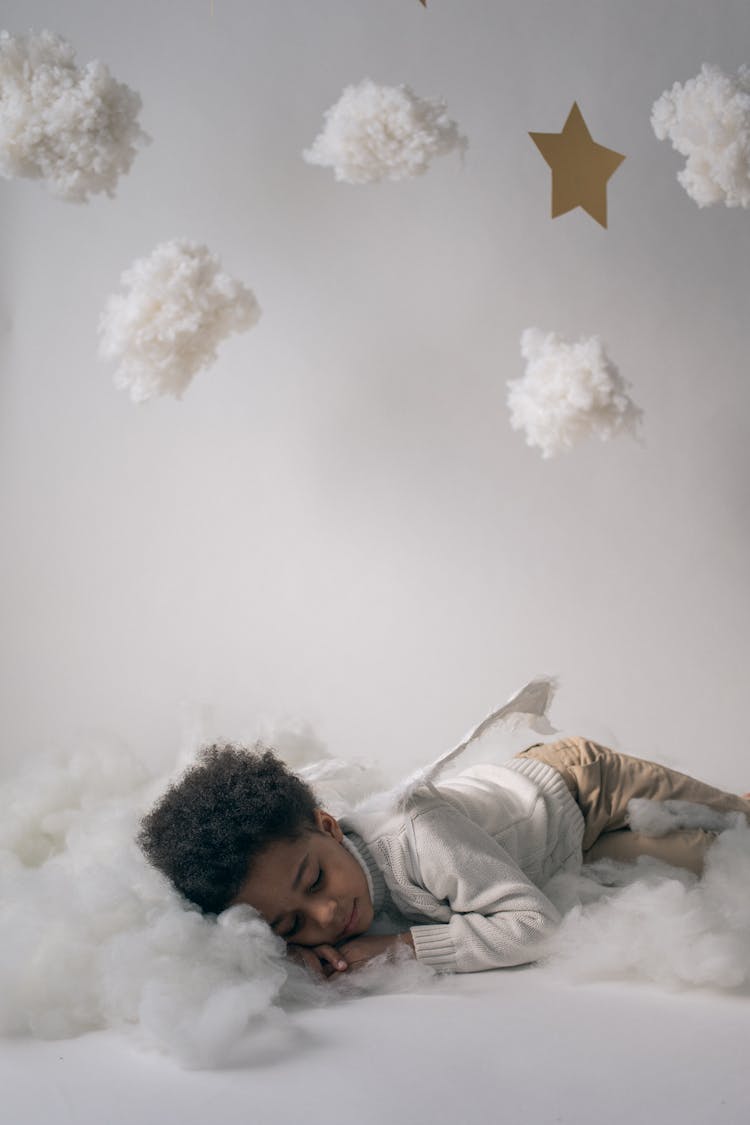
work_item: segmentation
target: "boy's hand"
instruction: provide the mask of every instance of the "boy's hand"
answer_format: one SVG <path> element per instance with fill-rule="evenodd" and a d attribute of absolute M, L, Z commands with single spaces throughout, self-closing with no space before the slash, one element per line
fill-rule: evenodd
<path fill-rule="evenodd" d="M 327 978 L 347 968 L 347 963 L 341 952 L 331 945 L 324 944 L 313 947 L 300 946 L 290 943 L 287 947 L 287 954 L 291 959 L 307 968 L 316 976 L 322 978 Z"/>
<path fill-rule="evenodd" d="M 338 948 L 327 944 L 311 947 L 301 946 L 290 943 L 287 947 L 287 955 L 293 960 L 307 969 L 320 979 L 329 979 L 333 976 L 348 969 L 360 967 L 373 958 L 387 952 L 394 951 L 399 947 L 405 945 L 413 949 L 413 941 L 409 931 L 400 934 L 390 935 L 364 935 L 342 943 Z"/>
<path fill-rule="evenodd" d="M 357 968 L 382 953 L 393 952 L 398 948 L 405 945 L 413 949 L 413 942 L 410 931 L 398 934 L 382 935 L 364 935 L 342 943 L 338 947 L 338 953 L 343 956 L 349 968 Z"/>

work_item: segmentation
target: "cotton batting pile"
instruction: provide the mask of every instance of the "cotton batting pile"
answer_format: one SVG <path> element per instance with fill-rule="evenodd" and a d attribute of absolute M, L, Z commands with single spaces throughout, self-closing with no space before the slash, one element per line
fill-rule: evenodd
<path fill-rule="evenodd" d="M 344 974 L 323 986 L 286 958 L 285 945 L 249 906 L 229 909 L 216 920 L 187 905 L 146 861 L 133 841 L 141 815 L 167 787 L 169 775 L 145 764 L 121 745 L 83 747 L 70 757 L 39 757 L 25 772 L 0 787 L 0 1027 L 0 1034 L 31 1034 L 40 1038 L 64 1038 L 107 1027 L 132 1034 L 140 1045 L 168 1054 L 188 1067 L 211 1068 L 246 1063 L 263 1057 L 270 1047 L 294 1049 L 295 1027 L 289 1011 L 300 1006 L 321 1005 L 364 993 L 414 990 L 433 978 L 433 973 L 410 959 L 387 965 L 384 957 L 356 974 Z M 336 761 L 306 729 L 275 731 L 272 744 L 287 752 L 326 806 L 338 811 L 374 784 L 359 768 Z"/>
<path fill-rule="evenodd" d="M 309 163 L 333 168 L 335 180 L 352 184 L 361 184 L 385 179 L 395 181 L 411 178 L 426 172 L 434 158 L 455 150 L 464 151 L 467 144 L 456 123 L 448 118 L 444 101 L 419 98 L 407 85 L 395 86 L 378 85 L 367 78 L 359 84 L 346 87 L 338 101 L 325 112 L 325 127 L 302 157 Z"/>
<path fill-rule="evenodd" d="M 76 66 L 74 47 L 63 38 L 49 31 L 16 37 L 3 30 L 0 34 L 0 173 L 4 178 L 23 177 L 43 180 L 53 194 L 70 202 L 85 202 L 90 195 L 103 192 L 113 196 L 119 176 L 128 172 L 139 146 L 149 139 L 137 123 L 142 99 L 126 85 L 115 80 L 104 63 L 94 60 L 82 67 Z"/>
<path fill-rule="evenodd" d="M 740 824 L 723 832 L 708 852 L 703 878 L 644 857 L 632 865 L 603 860 L 584 868 L 582 876 L 559 875 L 546 890 L 561 910 L 568 912 L 549 946 L 548 971 L 578 981 L 630 979 L 649 980 L 671 988 L 695 986 L 725 989 L 747 989 L 750 979 L 750 829 Z"/>
<path fill-rule="evenodd" d="M 726 75 L 719 67 L 704 64 L 699 74 L 683 84 L 676 83 L 655 102 L 652 109 L 651 124 L 659 140 L 669 139 L 676 150 L 688 160 L 677 178 L 692 199 L 701 207 L 721 201 L 729 207 L 750 207 L 750 68 L 742 65 L 735 76 Z"/>
<path fill-rule="evenodd" d="M 522 377 L 508 382 L 508 402 L 512 428 L 525 432 L 527 444 L 540 448 L 543 458 L 550 458 L 569 450 L 589 435 L 595 435 L 603 442 L 620 433 L 635 431 L 642 413 L 627 394 L 627 384 L 609 357 L 599 336 L 584 338 L 575 343 L 567 342 L 555 333 L 531 328 L 524 331 L 521 338 L 521 353 L 526 362 L 526 371 Z"/>
<path fill-rule="evenodd" d="M 270 1050 L 296 1049 L 295 1011 L 301 1006 L 332 1004 L 352 995 L 419 990 L 441 979 L 407 955 L 396 965 L 383 959 L 321 985 L 286 959 L 284 945 L 250 907 L 231 908 L 215 920 L 188 906 L 146 862 L 133 841 L 141 817 L 186 762 L 187 756 L 172 769 L 144 762 L 122 745 L 89 745 L 68 756 L 35 756 L 24 771 L 0 787 L 0 1032 L 58 1039 L 105 1027 L 132 1034 L 139 1044 L 170 1055 L 189 1067 L 223 1067 L 258 1061 Z M 624 977 L 693 986 L 745 988 L 750 982 L 750 829 L 735 826 L 724 832 L 710 853 L 703 880 L 646 859 L 633 866 L 601 861 L 579 876 L 562 874 L 544 889 L 567 916 L 546 950 L 542 971 L 578 980 Z M 332 758 L 306 727 L 262 732 L 286 760 L 313 785 L 321 805 L 337 815 L 383 784 L 378 773 Z"/>
<path fill-rule="evenodd" d="M 142 402 L 158 395 L 172 395 L 179 399 L 196 373 L 216 359 L 218 344 L 231 333 L 247 330 L 259 321 L 260 309 L 253 292 L 241 282 L 221 271 L 219 259 L 205 246 L 186 240 L 174 240 L 159 244 L 147 258 L 137 260 L 122 274 L 121 284 L 126 292 L 108 298 L 100 323 L 100 357 L 118 363 L 114 378 L 117 387 L 128 391 L 133 402 Z"/>

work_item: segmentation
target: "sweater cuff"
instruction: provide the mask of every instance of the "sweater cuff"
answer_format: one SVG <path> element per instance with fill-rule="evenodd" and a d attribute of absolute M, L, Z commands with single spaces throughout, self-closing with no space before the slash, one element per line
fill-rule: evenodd
<path fill-rule="evenodd" d="M 456 955 L 455 946 L 451 936 L 449 924 L 417 925 L 409 929 L 413 940 L 416 957 L 422 962 L 441 972 L 456 972 Z"/>

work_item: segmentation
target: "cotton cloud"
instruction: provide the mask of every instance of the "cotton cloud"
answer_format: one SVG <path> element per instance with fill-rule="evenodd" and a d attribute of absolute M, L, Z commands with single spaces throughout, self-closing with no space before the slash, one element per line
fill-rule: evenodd
<path fill-rule="evenodd" d="M 521 353 L 526 362 L 526 371 L 522 378 L 508 381 L 508 403 L 513 429 L 525 431 L 527 445 L 539 447 L 544 458 L 550 458 L 569 450 L 589 435 L 594 435 L 605 441 L 622 432 L 634 433 L 642 413 L 627 394 L 627 384 L 609 357 L 601 340 L 596 336 L 582 339 L 575 343 L 566 342 L 557 334 L 530 327 L 521 336 Z"/>
<path fill-rule="evenodd" d="M 677 178 L 693 200 L 701 207 L 721 201 L 730 207 L 750 207 L 750 68 L 741 65 L 735 77 L 726 74 L 718 67 L 704 63 L 699 74 L 682 84 L 677 82 L 654 103 L 650 122 L 659 140 L 669 139 L 676 150 L 688 160 Z"/>
<path fill-rule="evenodd" d="M 346 87 L 338 101 L 325 112 L 325 127 L 302 157 L 309 163 L 333 168 L 336 180 L 352 184 L 361 184 L 385 179 L 396 181 L 414 177 L 427 171 L 432 159 L 457 149 L 463 152 L 467 144 L 456 123 L 448 118 L 444 101 L 419 98 L 408 86 L 384 86 L 367 79 L 358 84 Z"/>
<path fill-rule="evenodd" d="M 54 195 L 71 202 L 86 202 L 90 195 L 103 192 L 112 197 L 120 175 L 128 173 L 139 146 L 149 141 L 137 121 L 142 102 L 138 94 L 124 84 L 116 81 L 102 62 L 94 60 L 82 67 L 76 66 L 74 47 L 63 38 L 49 31 L 14 37 L 6 31 L 0 32 L 0 175 L 6 178 L 21 177 L 43 180 Z"/>
<path fill-rule="evenodd" d="M 188 1067 L 218 1067 L 251 1063 L 294 1050 L 299 1037 L 294 1013 L 301 1007 L 320 1006 L 371 993 L 412 992 L 435 987 L 440 978 L 404 953 L 395 963 L 383 956 L 357 971 L 321 984 L 286 958 L 284 945 L 250 907 L 235 907 L 213 920 L 187 905 L 144 858 L 133 841 L 141 815 L 165 789 L 174 770 L 143 761 L 122 745 L 81 746 L 72 756 L 35 756 L 21 773 L 0 787 L 0 1033 L 62 1039 L 105 1027 L 128 1033 L 142 1046 L 169 1055 Z M 544 889 L 567 916 L 544 953 L 546 959 L 538 971 L 577 980 L 624 977 L 673 985 L 744 988 L 750 981 L 750 829 L 738 824 L 723 833 L 710 852 L 704 880 L 646 859 L 630 866 L 601 860 L 578 875 L 560 874 Z M 353 804 L 383 782 L 377 773 L 333 759 L 307 726 L 266 728 L 264 734 L 312 784 L 322 804 Z"/>
<path fill-rule="evenodd" d="M 662 802 L 636 797 L 628 802 L 628 824 L 634 830 L 652 837 L 661 837 L 673 831 L 688 829 L 700 829 L 710 832 L 718 833 L 735 826 L 744 819 L 743 814 L 738 812 L 721 812 L 688 801 L 668 799 Z"/>
<path fill-rule="evenodd" d="M 707 853 L 706 869 L 702 879 L 644 857 L 632 866 L 603 860 L 584 869 L 581 876 L 557 876 L 546 890 L 561 909 L 567 911 L 562 925 L 548 946 L 548 971 L 576 980 L 635 979 L 656 982 L 668 988 L 694 986 L 728 989 L 742 988 L 750 984 L 750 896 L 745 892 L 750 882 L 750 828 L 740 823 L 721 834 Z"/>
<path fill-rule="evenodd" d="M 143 402 L 155 396 L 170 394 L 179 399 L 196 373 L 216 360 L 218 346 L 227 335 L 251 328 L 260 318 L 260 308 L 253 293 L 241 282 L 221 272 L 219 259 L 205 246 L 186 240 L 174 240 L 158 244 L 148 258 L 137 259 L 122 275 L 121 284 L 125 292 L 108 298 L 100 323 L 100 357 L 118 363 L 114 379 L 117 387 L 128 391 L 133 402 Z"/>
<path fill-rule="evenodd" d="M 146 861 L 133 841 L 141 814 L 167 786 L 167 773 L 146 765 L 121 744 L 82 748 L 70 757 L 37 757 L 23 773 L 0 786 L 0 991 L 0 1033 L 60 1039 L 107 1027 L 131 1033 L 141 1045 L 169 1055 L 188 1067 L 218 1067 L 252 1062 L 294 1048 L 297 1032 L 291 1012 L 300 1006 L 332 1004 L 355 995 L 420 989 L 434 974 L 409 958 L 393 964 L 380 957 L 360 971 L 321 984 L 286 959 L 284 944 L 249 906 L 232 908 L 215 920 L 190 907 Z M 302 768 L 323 801 L 340 799 L 343 785 L 353 801 L 374 783 L 360 768 L 352 769 L 330 757 L 308 728 L 267 731 L 275 745 L 290 749 L 296 768 Z"/>

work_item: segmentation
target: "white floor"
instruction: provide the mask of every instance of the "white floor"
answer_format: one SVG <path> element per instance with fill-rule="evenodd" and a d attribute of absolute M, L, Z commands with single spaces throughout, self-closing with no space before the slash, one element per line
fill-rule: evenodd
<path fill-rule="evenodd" d="M 187 1072 L 164 1058 L 135 1049 L 131 1041 L 107 1032 L 59 1042 L 4 1041 L 0 1049 L 1 1120 L 10 1125 L 152 1125 L 219 1122 L 223 1125 L 324 1125 L 352 1121 L 358 1125 L 433 1122 L 527 1122 L 535 1124 L 605 1125 L 680 1122 L 689 1125 L 745 1125 L 750 1119 L 749 1056 L 750 996 L 726 996 L 695 991 L 671 994 L 640 984 L 567 986 L 531 969 L 449 978 L 430 993 L 362 998 L 332 1009 L 304 1012 L 293 1017 L 299 1033 L 296 1051 L 239 1071 Z"/>

